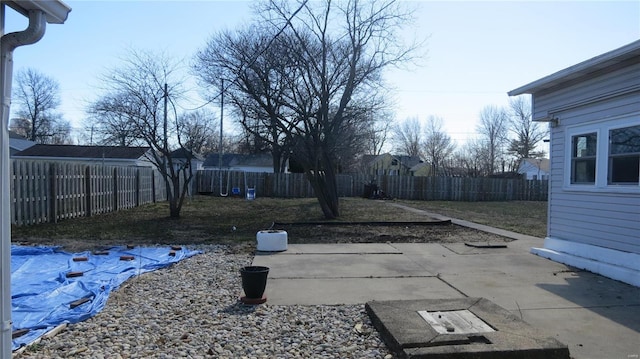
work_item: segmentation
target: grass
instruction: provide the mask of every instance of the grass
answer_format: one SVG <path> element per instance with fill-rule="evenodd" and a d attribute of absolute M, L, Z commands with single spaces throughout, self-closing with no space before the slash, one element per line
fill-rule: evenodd
<path fill-rule="evenodd" d="M 546 237 L 547 211 L 548 202 L 536 201 L 483 202 L 462 202 L 440 201 L 400 201 L 410 206 L 454 218 L 461 219 L 498 228 L 542 238 Z"/>
<path fill-rule="evenodd" d="M 256 232 L 270 227 L 275 222 L 323 221 L 322 213 L 315 199 L 288 199 L 258 198 L 252 202 L 237 198 L 226 198 L 197 196 L 185 203 L 179 219 L 169 219 L 168 203 L 157 203 L 128 210 L 85 218 L 68 219 L 62 222 L 12 228 L 12 238 L 17 242 L 63 245 L 67 248 L 78 249 L 124 244 L 194 244 L 233 243 L 254 241 Z M 546 202 L 435 202 L 401 201 L 411 206 L 452 217 L 463 219 L 540 237 L 544 237 L 546 230 Z M 389 206 L 385 202 L 355 198 L 341 199 L 341 215 L 338 221 L 423 221 L 427 219 L 423 216 Z M 297 237 L 304 238 L 317 236 L 318 229 L 312 225 L 304 230 L 298 229 Z M 383 236 L 379 233 L 366 239 L 370 241 L 390 236 L 388 231 Z M 351 239 L 357 239 L 358 231 L 352 231 Z M 339 231 L 331 236 L 348 235 Z M 402 240 L 400 232 L 397 241 Z"/>

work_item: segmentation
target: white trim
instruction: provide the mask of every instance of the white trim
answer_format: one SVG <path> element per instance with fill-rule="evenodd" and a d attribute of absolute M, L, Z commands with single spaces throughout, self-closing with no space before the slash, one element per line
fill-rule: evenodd
<path fill-rule="evenodd" d="M 640 288 L 640 255 L 633 253 L 620 251 L 602 247 L 549 237 L 546 237 L 544 244 L 544 248 L 531 248 L 531 253 L 558 262 L 582 269 L 633 285 Z"/>
<path fill-rule="evenodd" d="M 632 185 L 608 184 L 607 175 L 608 177 L 609 131 L 613 129 L 635 126 L 640 125 L 640 112 L 635 112 L 630 114 L 594 121 L 587 123 L 568 126 L 564 132 L 565 137 L 564 156 L 564 175 L 562 190 L 570 192 L 575 191 L 605 193 L 640 193 L 640 183 L 637 185 Z M 571 179 L 572 173 L 571 169 L 572 151 L 573 146 L 572 141 L 572 137 L 578 135 L 592 133 L 596 132 L 597 138 L 596 167 L 595 184 L 572 184 Z"/>
<path fill-rule="evenodd" d="M 7 4 L 7 5 L 23 15 L 27 17 L 30 10 L 39 10 L 45 13 L 47 22 L 51 24 L 63 24 L 67 19 L 71 8 L 61 0 L 50 0 L 46 1 L 38 0 L 7 0 L 2 2 Z"/>

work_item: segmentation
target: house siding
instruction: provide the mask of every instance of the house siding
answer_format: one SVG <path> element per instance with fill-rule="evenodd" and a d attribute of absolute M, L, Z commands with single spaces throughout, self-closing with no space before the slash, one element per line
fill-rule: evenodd
<path fill-rule="evenodd" d="M 541 93 L 535 94 L 533 102 L 533 119 L 538 120 L 546 118 L 550 113 L 555 115 L 556 113 L 568 108 L 575 107 L 581 107 L 580 105 L 590 103 L 597 105 L 596 99 L 601 98 L 608 98 L 619 97 L 620 92 L 635 93 L 637 94 L 640 89 L 640 63 L 638 63 L 611 73 L 595 76 L 588 80 L 553 91 L 545 91 Z"/>
<path fill-rule="evenodd" d="M 627 187 L 623 193 L 614 188 L 572 188 L 567 185 L 570 174 L 566 151 L 570 151 L 571 145 L 568 141 L 568 130 L 571 126 L 597 124 L 610 119 L 630 119 L 629 125 L 640 124 L 640 90 L 632 86 L 640 84 L 640 64 L 583 82 L 555 92 L 534 96 L 536 100 L 535 116 L 539 118 L 551 113 L 559 119 L 559 125 L 551 129 L 551 148 L 548 237 L 603 247 L 627 252 L 640 253 L 640 188 Z M 620 94 L 590 103 L 588 99 L 597 93 Z"/>
<path fill-rule="evenodd" d="M 518 174 L 524 175 L 527 180 L 539 180 L 548 179 L 549 173 L 546 171 L 528 162 L 523 162 L 520 166 L 518 170 Z"/>

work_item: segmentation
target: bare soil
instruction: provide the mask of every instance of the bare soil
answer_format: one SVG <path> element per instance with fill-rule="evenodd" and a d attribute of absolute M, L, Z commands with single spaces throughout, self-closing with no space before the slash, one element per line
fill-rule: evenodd
<path fill-rule="evenodd" d="M 472 242 L 502 242 L 511 241 L 504 237 L 452 224 L 424 225 L 409 224 L 405 226 L 401 225 L 393 226 L 360 225 L 328 226 L 319 225 L 315 226 L 280 226 L 288 232 L 289 243 L 387 243 L 449 243 Z"/>
<path fill-rule="evenodd" d="M 341 199 L 341 217 L 329 224 L 321 224 L 324 220 L 316 199 L 281 199 L 259 198 L 253 201 L 246 201 L 241 199 L 198 196 L 184 205 L 180 219 L 168 219 L 168 206 L 164 203 L 149 205 L 124 211 L 87 218 L 68 219 L 62 222 L 12 228 L 12 242 L 29 245 L 57 245 L 70 252 L 100 249 L 115 245 L 183 245 L 230 244 L 235 250 L 248 251 L 255 249 L 255 238 L 257 231 L 270 228 L 287 230 L 289 243 L 417 243 L 506 242 L 510 239 L 453 224 L 416 224 L 415 222 L 434 222 L 434 219 L 391 206 L 384 201 L 360 199 Z M 411 223 L 391 225 L 361 224 L 346 224 L 342 222 L 390 222 L 411 222 Z M 308 224 L 282 225 L 274 226 L 273 222 L 288 223 L 304 222 Z"/>

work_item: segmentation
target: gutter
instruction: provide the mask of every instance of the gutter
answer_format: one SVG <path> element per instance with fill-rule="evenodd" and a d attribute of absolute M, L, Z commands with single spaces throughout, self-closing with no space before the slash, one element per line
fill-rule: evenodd
<path fill-rule="evenodd" d="M 53 24 L 63 24 L 67 19 L 71 8 L 61 1 L 41 0 L 4 0 L 2 2 L 21 14 L 28 17 L 30 12 L 34 10 L 44 11 L 47 22 Z"/>
<path fill-rule="evenodd" d="M 9 158 L 10 154 L 8 126 L 11 95 L 13 60 L 13 51 L 20 46 L 32 44 L 40 40 L 45 32 L 47 19 L 44 11 L 40 9 L 28 10 L 29 24 L 26 30 L 2 35 L 0 39 L 0 54 L 1 58 L 0 71 L 1 79 L 0 93 L 2 118 L 0 144 L 0 241 L 0 255 L 1 267 L 0 278 L 1 282 L 0 289 L 0 330 L 1 334 L 0 343 L 0 357 L 6 359 L 11 358 L 12 339 L 11 304 L 11 237 L 10 220 L 11 216 L 10 195 L 10 173 Z M 4 32 L 4 22 L 5 10 L 4 3 L 0 3 L 2 32 Z"/>

